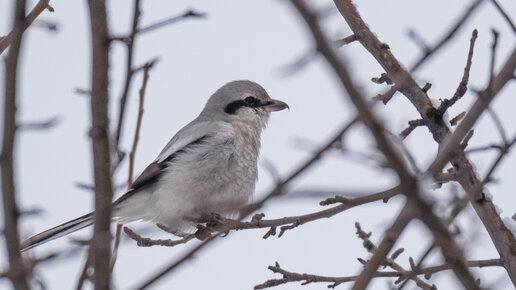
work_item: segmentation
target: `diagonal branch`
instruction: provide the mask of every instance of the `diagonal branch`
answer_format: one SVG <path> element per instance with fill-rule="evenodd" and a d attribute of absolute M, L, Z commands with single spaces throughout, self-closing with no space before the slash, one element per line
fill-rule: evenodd
<path fill-rule="evenodd" d="M 442 239 L 442 245 L 447 245 L 454 250 L 453 254 L 442 246 L 441 249 L 446 261 L 454 265 L 454 271 L 464 286 L 469 289 L 478 289 L 476 282 L 465 265 L 462 252 L 457 244 L 453 240 L 447 229 L 437 216 L 432 212 L 432 205 L 422 199 L 417 177 L 413 176 L 404 161 L 399 149 L 388 139 L 385 129 L 379 121 L 354 85 L 346 67 L 326 38 L 319 25 L 316 18 L 308 9 L 303 1 L 291 0 L 293 4 L 304 19 L 311 31 L 317 45 L 318 51 L 324 56 L 335 72 L 347 94 L 357 109 L 360 119 L 368 128 L 374 137 L 378 147 L 388 161 L 390 166 L 397 174 L 403 191 L 407 197 L 406 208 L 387 232 L 380 246 L 381 251 L 377 251 L 360 276 L 363 276 L 354 284 L 353 289 L 364 289 L 368 284 L 372 276 L 389 251 L 396 240 L 391 241 L 392 236 L 386 235 L 397 231 L 401 232 L 413 216 L 405 212 L 418 212 L 417 217 L 427 225 L 437 239 Z M 347 21 L 364 24 L 362 29 L 367 29 L 351 1 L 341 1 L 335 0 L 336 6 Z M 375 49 L 382 52 L 382 56 L 389 55 L 388 46 L 383 43 L 379 43 Z M 361 31 L 352 29 L 362 43 L 364 37 L 368 36 Z M 432 107 L 429 99 L 421 105 Z M 404 70 L 402 66 L 398 64 L 399 70 Z M 418 86 L 420 92 L 424 93 Z M 386 247 L 381 248 L 382 244 Z"/>
<path fill-rule="evenodd" d="M 43 11 L 47 9 L 51 12 L 55 11 L 49 4 L 49 0 L 40 0 L 26 17 L 23 15 L 22 19 L 24 19 L 23 30 L 26 30 Z M 14 29 L 9 34 L 3 37 L 0 37 L 0 56 L 4 52 L 7 47 L 11 44 L 16 37 L 15 35 L 16 33 Z"/>
<path fill-rule="evenodd" d="M 491 1 L 495 6 L 500 13 L 504 18 L 513 31 L 515 34 L 516 32 L 516 26 L 507 13 L 501 6 L 498 2 L 497 0 L 491 0 Z"/>
<path fill-rule="evenodd" d="M 382 66 L 399 87 L 401 92 L 405 95 L 416 108 L 424 120 L 436 141 L 442 146 L 445 141 L 451 134 L 450 130 L 438 115 L 429 98 L 410 75 L 401 65 L 391 52 L 383 48 L 384 46 L 370 30 L 360 17 L 354 6 L 349 1 L 339 0 L 335 3 L 346 20 L 354 34 L 357 34 L 360 42 Z M 489 200 L 485 199 L 478 201 L 475 194 L 481 184 L 473 169 L 472 165 L 465 155 L 461 152 L 452 157 L 451 162 L 458 171 L 458 181 L 467 193 L 475 210 L 483 223 L 502 258 L 504 265 L 512 281 L 516 286 L 516 241 L 514 236 L 501 220 L 493 203 Z M 462 121 L 463 133 L 456 135 L 457 140 L 460 135 L 464 136 L 469 130 L 464 130 L 481 112 L 474 112 L 485 106 L 484 102 L 489 103 L 488 98 L 492 99 L 497 92 L 512 78 L 516 64 L 516 49 L 510 57 L 494 81 L 489 93 L 485 92 L 481 94 L 478 102 L 474 105 L 468 122 Z M 459 144 L 460 140 L 452 144 Z M 443 166 L 434 166 L 439 169 Z M 446 163 L 441 161 L 439 165 Z M 432 171 L 435 175 L 438 172 Z"/>

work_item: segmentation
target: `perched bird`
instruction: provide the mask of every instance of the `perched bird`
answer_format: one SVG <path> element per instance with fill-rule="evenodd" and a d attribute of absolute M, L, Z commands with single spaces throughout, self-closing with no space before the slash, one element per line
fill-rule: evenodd
<path fill-rule="evenodd" d="M 124 223 L 139 220 L 151 221 L 165 227 L 174 234 L 182 235 L 191 230 L 194 225 L 188 218 L 198 218 L 204 215 L 215 213 L 226 216 L 233 215 L 248 202 L 254 191 L 257 174 L 257 161 L 260 145 L 260 136 L 267 123 L 270 113 L 288 108 L 286 103 L 271 98 L 260 84 L 246 80 L 229 82 L 216 91 L 209 99 L 199 116 L 183 128 L 171 139 L 158 156 L 141 174 L 124 194 L 113 203 L 113 221 Z M 89 213 L 36 235 L 22 242 L 21 249 L 26 250 L 93 224 L 93 213 Z"/>

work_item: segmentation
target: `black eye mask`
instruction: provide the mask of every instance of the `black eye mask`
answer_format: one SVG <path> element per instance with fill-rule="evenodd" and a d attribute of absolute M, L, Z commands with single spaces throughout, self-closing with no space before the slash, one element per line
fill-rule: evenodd
<path fill-rule="evenodd" d="M 254 97 L 250 96 L 243 99 L 245 100 L 240 100 L 234 101 L 228 104 L 224 109 L 225 112 L 229 114 L 235 114 L 240 108 L 245 107 L 250 107 L 254 108 L 259 107 L 266 105 L 266 103 L 263 103 L 258 99 Z"/>

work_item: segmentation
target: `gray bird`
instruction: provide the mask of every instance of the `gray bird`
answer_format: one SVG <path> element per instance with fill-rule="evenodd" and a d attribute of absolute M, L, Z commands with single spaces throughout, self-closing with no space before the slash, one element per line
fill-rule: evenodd
<path fill-rule="evenodd" d="M 124 223 L 139 220 L 151 221 L 165 227 L 174 234 L 182 235 L 191 230 L 194 224 L 187 218 L 198 218 L 204 215 L 215 213 L 225 216 L 232 216 L 247 203 L 254 191 L 257 174 L 257 161 L 260 145 L 260 136 L 267 123 L 270 113 L 288 108 L 286 103 L 271 98 L 260 84 L 245 80 L 238 80 L 224 85 L 211 96 L 199 116 L 183 128 L 171 139 L 158 156 L 133 183 L 126 193 L 113 203 L 113 222 Z M 22 242 L 22 251 L 76 231 L 93 224 L 93 212 L 40 233 Z"/>

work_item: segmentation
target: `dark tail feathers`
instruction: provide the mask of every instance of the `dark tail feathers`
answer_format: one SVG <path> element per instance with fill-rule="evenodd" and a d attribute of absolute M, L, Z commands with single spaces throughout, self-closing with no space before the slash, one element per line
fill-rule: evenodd
<path fill-rule="evenodd" d="M 37 246 L 79 230 L 93 224 L 93 213 L 89 213 L 80 217 L 57 226 L 40 233 L 26 240 L 21 243 L 21 250 L 25 251 Z"/>

